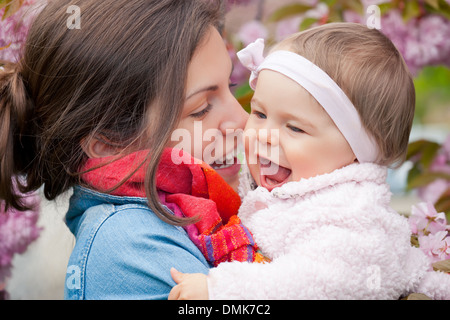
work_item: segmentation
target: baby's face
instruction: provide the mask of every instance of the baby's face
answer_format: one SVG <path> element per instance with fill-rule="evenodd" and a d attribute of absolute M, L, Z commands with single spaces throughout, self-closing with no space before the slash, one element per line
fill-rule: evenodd
<path fill-rule="evenodd" d="M 297 181 L 318 175 L 331 172 L 354 162 L 355 157 L 348 143 L 324 109 L 304 88 L 289 78 L 277 72 L 269 70 L 262 70 L 259 75 L 256 89 L 251 105 L 251 113 L 245 129 L 245 147 L 248 164 L 251 173 L 257 184 L 271 190 L 291 181 Z"/>

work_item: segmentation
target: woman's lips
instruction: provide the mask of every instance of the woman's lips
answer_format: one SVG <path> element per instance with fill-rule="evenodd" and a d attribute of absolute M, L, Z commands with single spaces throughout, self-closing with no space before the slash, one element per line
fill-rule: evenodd
<path fill-rule="evenodd" d="M 236 157 L 231 157 L 233 158 L 227 158 L 222 164 L 218 163 L 212 163 L 210 166 L 215 170 L 222 176 L 232 176 L 237 175 L 241 167 L 241 165 Z"/>

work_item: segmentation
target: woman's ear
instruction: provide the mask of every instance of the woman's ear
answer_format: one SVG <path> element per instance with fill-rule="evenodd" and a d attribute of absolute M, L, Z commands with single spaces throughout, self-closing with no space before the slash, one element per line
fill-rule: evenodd
<path fill-rule="evenodd" d="M 115 155 L 118 153 L 117 148 L 112 145 L 113 144 L 108 143 L 107 139 L 103 137 L 100 138 L 96 137 L 91 137 L 89 138 L 84 138 L 80 143 L 81 147 L 86 154 L 90 158 L 100 158 Z"/>

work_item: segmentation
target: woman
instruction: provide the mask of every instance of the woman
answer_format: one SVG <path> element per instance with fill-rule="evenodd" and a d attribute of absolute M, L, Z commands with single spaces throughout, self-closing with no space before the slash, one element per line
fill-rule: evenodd
<path fill-rule="evenodd" d="M 20 209 L 27 208 L 12 188 L 12 176 L 27 176 L 20 191 L 32 191 L 44 185 L 44 195 L 50 200 L 74 186 L 74 191 L 66 218 L 67 225 L 76 237 L 76 244 L 69 261 L 65 294 L 66 299 L 166 299 L 173 284 L 169 272 L 170 266 L 185 272 L 207 272 L 209 265 L 181 227 L 193 221 L 169 213 L 159 202 L 156 177 L 161 156 L 167 147 L 176 146 L 187 150 L 187 140 L 173 139 L 174 129 L 190 131 L 192 154 L 202 154 L 209 147 L 223 146 L 212 161 L 219 162 L 229 153 L 226 134 L 243 128 L 247 116 L 228 89 L 232 65 L 218 30 L 218 7 L 214 2 L 165 0 L 141 1 L 136 0 L 78 1 L 51 1 L 37 18 L 30 29 L 23 58 L 18 65 L 8 64 L 0 74 L 0 118 L 2 122 L 0 148 L 0 197 L 10 206 Z M 95 182 L 83 180 L 82 168 L 89 160 L 114 156 L 121 157 L 142 150 L 151 150 L 145 158 L 148 168 L 144 184 L 146 197 L 118 196 L 95 188 Z M 81 9 L 80 29 L 67 29 L 67 7 L 76 5 Z M 236 186 L 239 165 L 233 162 L 230 167 L 217 170 L 230 185 Z M 222 136 L 204 141 L 203 131 L 215 129 Z M 201 121 L 201 134 L 197 134 L 199 122 Z M 133 176 L 132 169 L 125 177 Z"/>

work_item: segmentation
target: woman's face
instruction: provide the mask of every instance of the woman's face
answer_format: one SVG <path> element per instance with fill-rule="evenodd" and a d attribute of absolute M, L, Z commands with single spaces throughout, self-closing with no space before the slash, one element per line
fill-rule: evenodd
<path fill-rule="evenodd" d="M 169 146 L 184 150 L 196 158 L 200 159 L 211 165 L 224 179 L 230 185 L 236 190 L 239 182 L 238 175 L 240 168 L 235 151 L 242 138 L 242 131 L 245 125 L 248 115 L 235 98 L 230 90 L 230 78 L 232 70 L 232 63 L 223 40 L 216 28 L 211 28 L 204 41 L 197 49 L 189 65 L 187 81 L 185 102 L 178 128 L 173 132 Z"/>

